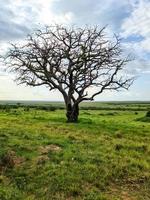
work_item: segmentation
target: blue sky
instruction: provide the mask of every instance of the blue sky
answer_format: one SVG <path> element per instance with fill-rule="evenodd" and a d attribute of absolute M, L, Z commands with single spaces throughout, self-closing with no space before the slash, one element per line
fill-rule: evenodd
<path fill-rule="evenodd" d="M 115 92 L 107 92 L 97 97 L 96 100 L 150 100 L 150 11 L 150 0 L 125 0 L 121 1 L 115 0 L 104 0 L 106 1 L 98 0 L 25 0 L 27 1 L 19 0 L 0 0 L 0 53 L 3 53 L 7 50 L 9 42 L 13 43 L 14 42 L 22 41 L 28 33 L 32 32 L 32 30 L 45 25 L 49 25 L 53 23 L 61 23 L 69 26 L 75 24 L 79 26 L 90 25 L 98 25 L 101 27 L 107 25 L 107 32 L 111 35 L 114 33 L 118 34 L 122 39 L 122 44 L 125 52 L 130 53 L 134 56 L 135 60 L 127 65 L 126 73 L 138 77 L 129 91 Z M 50 92 L 44 87 L 33 88 L 22 86 L 17 86 L 13 80 L 15 75 L 4 72 L 4 66 L 0 65 L 0 100 L 62 100 L 61 94 L 58 92 Z"/>

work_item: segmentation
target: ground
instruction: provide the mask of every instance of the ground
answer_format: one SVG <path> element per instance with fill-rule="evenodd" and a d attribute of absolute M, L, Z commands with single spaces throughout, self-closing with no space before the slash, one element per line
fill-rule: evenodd
<path fill-rule="evenodd" d="M 19 108 L 17 109 L 0 110 L 0 199 L 5 200 L 72 200 L 150 200 L 150 123 L 138 120 L 145 116 L 146 111 L 108 110 L 81 110 L 79 123 L 74 124 L 66 122 L 64 110 L 49 111 Z"/>

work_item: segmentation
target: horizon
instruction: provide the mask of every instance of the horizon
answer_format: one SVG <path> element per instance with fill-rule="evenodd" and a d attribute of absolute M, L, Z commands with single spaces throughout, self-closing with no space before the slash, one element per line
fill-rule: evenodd
<path fill-rule="evenodd" d="M 133 103 L 131 102 L 135 103 L 138 102 L 136 103 L 140 102 L 144 102 L 142 103 L 147 102 L 148 102 L 149 104 L 150 100 L 149 101 L 147 100 L 148 101 L 138 100 L 119 100 L 121 101 L 117 100 L 112 100 L 108 101 L 106 100 L 102 101 L 98 101 L 92 100 L 94 101 L 85 101 L 81 103 L 95 103 L 96 102 L 101 103 L 105 102 L 103 103 L 107 102 L 105 103 L 109 102 L 107 103 L 112 102 L 120 102 L 127 103 L 125 102 L 129 103 L 127 102 L 131 103 L 129 102 Z M 57 101 L 45 100 L 0 100 L 0 102 L 17 102 L 15 103 L 19 102 L 17 103 L 22 102 L 45 102 L 60 103 L 64 103 L 64 101 L 60 101 L 56 100 Z"/>

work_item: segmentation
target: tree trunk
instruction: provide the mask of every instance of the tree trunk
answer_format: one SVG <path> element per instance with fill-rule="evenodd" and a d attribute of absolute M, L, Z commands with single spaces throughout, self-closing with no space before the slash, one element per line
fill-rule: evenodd
<path fill-rule="evenodd" d="M 67 111 L 66 115 L 67 119 L 67 122 L 74 122 L 74 123 L 78 122 L 79 108 L 78 104 L 71 105 L 71 103 L 67 104 L 66 108 L 67 106 Z"/>

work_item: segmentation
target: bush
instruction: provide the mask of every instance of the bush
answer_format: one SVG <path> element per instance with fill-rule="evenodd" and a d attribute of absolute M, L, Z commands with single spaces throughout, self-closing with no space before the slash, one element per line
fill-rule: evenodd
<path fill-rule="evenodd" d="M 30 107 L 28 106 L 27 105 L 24 109 L 24 111 L 29 112 L 30 111 Z"/>
<path fill-rule="evenodd" d="M 9 109 L 18 109 L 19 107 L 17 105 L 13 104 L 11 105 L 7 104 L 3 105 L 4 104 L 0 105 L 0 110 L 5 110 L 6 112 L 11 110 Z"/>
<path fill-rule="evenodd" d="M 139 119 L 136 121 L 146 122 L 150 123 L 150 117 L 144 117 Z"/>
<path fill-rule="evenodd" d="M 52 106 L 39 106 L 35 108 L 38 110 L 51 111 L 55 111 L 56 109 L 56 107 Z"/>
<path fill-rule="evenodd" d="M 146 113 L 146 117 L 150 117 L 150 110 Z"/>

